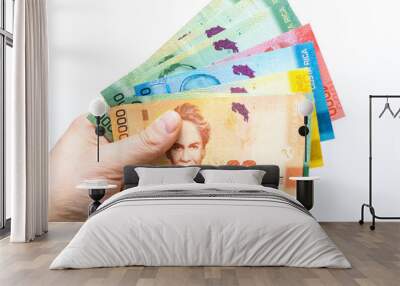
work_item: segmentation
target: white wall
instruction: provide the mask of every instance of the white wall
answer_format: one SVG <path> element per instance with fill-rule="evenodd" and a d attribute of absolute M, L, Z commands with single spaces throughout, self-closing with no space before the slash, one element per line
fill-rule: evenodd
<path fill-rule="evenodd" d="M 316 200 L 313 214 L 321 221 L 358 221 L 360 204 L 367 199 L 368 185 L 368 95 L 372 93 L 400 93 L 399 77 L 400 57 L 400 37 L 397 20 L 400 2 L 393 0 L 376 1 L 372 0 L 332 1 L 302 0 L 292 0 L 291 3 L 302 23 L 311 23 L 318 38 L 347 115 L 346 118 L 334 123 L 337 140 L 323 144 L 326 167 L 311 172 L 323 179 L 316 184 Z M 148 0 L 144 1 L 118 0 L 49 0 L 50 74 L 50 146 L 54 144 L 73 118 L 85 111 L 89 101 L 97 95 L 99 91 L 143 61 L 200 9 L 209 0 Z M 399 156 L 392 158 L 398 144 L 384 145 L 394 138 L 393 132 L 390 137 L 380 133 L 380 155 L 390 159 L 383 162 L 377 171 L 380 179 L 375 182 L 383 187 L 375 190 L 375 201 L 380 215 L 399 215 L 400 189 L 398 189 L 400 179 L 397 175 Z M 381 131 L 396 132 L 398 121 L 390 120 L 378 123 Z"/>

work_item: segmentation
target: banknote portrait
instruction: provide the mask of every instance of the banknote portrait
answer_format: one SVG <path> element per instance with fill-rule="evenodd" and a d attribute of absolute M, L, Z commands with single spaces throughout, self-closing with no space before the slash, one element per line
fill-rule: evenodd
<path fill-rule="evenodd" d="M 182 120 L 182 127 L 180 135 L 177 141 L 167 153 L 166 155 L 172 165 L 182 165 L 180 166 L 198 165 L 202 164 L 203 159 L 206 154 L 206 147 L 208 142 L 209 142 L 211 130 L 210 126 L 203 116 L 198 106 L 189 103 L 185 103 L 176 107 L 175 110 L 180 116 Z"/>

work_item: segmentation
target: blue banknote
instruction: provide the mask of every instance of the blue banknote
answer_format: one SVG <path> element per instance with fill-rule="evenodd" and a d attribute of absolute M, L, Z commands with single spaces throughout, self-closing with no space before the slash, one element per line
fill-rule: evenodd
<path fill-rule="evenodd" d="M 148 96 L 160 94 L 169 94 L 191 90 L 206 88 L 211 86 L 263 76 L 273 73 L 308 67 L 310 69 L 319 128 L 321 141 L 325 141 L 334 139 L 334 133 L 319 68 L 317 59 L 313 43 L 308 43 L 296 45 L 291 47 L 264 53 L 207 67 L 186 72 L 163 78 L 157 80 L 136 85 L 133 88 L 136 96 Z"/>

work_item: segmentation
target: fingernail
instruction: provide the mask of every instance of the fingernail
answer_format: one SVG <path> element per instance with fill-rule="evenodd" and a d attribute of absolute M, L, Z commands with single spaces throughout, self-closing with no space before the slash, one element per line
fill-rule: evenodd
<path fill-rule="evenodd" d="M 174 111 L 168 111 L 158 119 L 158 123 L 156 123 L 168 133 L 173 133 L 178 127 L 181 120 L 181 118 L 178 113 L 177 113 Z"/>

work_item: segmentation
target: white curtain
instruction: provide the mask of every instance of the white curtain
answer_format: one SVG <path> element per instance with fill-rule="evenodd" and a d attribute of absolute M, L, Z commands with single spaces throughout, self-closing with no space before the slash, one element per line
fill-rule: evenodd
<path fill-rule="evenodd" d="M 46 232 L 48 227 L 47 211 L 48 199 L 48 136 L 47 131 L 48 123 L 47 119 L 48 71 L 47 25 L 46 0 L 15 0 L 14 49 L 13 91 L 9 100 L 9 108 L 7 112 L 8 127 L 6 135 L 9 143 L 6 147 L 7 153 L 6 162 L 8 170 L 6 179 L 11 190 L 11 233 L 10 242 L 27 242 L 32 240 Z"/>

